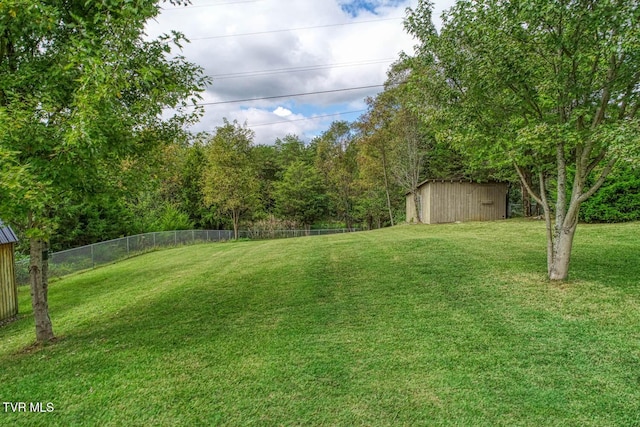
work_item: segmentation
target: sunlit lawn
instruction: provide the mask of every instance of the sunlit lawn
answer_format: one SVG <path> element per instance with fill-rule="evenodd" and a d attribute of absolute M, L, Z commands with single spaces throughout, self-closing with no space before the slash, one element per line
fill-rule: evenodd
<path fill-rule="evenodd" d="M 0 401 L 52 403 L 51 413 L 14 413 L 0 405 L 0 425 L 121 426 L 273 425 L 640 426 L 640 224 L 579 226 L 569 283 L 551 284 L 545 279 L 544 224 L 532 220 L 431 226 L 403 226 L 371 232 L 284 240 L 201 245 L 155 252 L 51 283 L 51 315 L 59 341 L 43 348 L 31 347 L 34 337 L 28 288 L 20 289 L 22 319 L 0 329 Z"/>

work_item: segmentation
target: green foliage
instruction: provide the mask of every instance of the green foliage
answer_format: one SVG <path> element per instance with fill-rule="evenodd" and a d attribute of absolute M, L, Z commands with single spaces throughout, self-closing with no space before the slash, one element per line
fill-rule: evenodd
<path fill-rule="evenodd" d="M 636 169 L 627 169 L 611 176 L 609 182 L 602 186 L 602 188 L 583 204 L 580 215 L 581 220 L 587 222 L 603 222 L 608 223 L 640 220 L 640 170 Z"/>
<path fill-rule="evenodd" d="M 354 220 L 354 206 L 357 195 L 357 187 L 356 182 L 358 174 L 357 153 L 357 146 L 352 126 L 344 121 L 336 121 L 331 124 L 330 128 L 314 140 L 316 152 L 315 165 L 323 178 L 328 194 L 330 211 L 345 223 L 347 228 L 352 228 Z"/>
<path fill-rule="evenodd" d="M 224 125 L 216 128 L 216 132 L 205 148 L 207 163 L 202 176 L 204 201 L 206 205 L 231 218 L 237 239 L 237 234 L 240 221 L 259 208 L 260 201 L 258 192 L 260 187 L 257 177 L 256 168 L 252 155 L 253 132 L 245 126 L 240 126 L 235 120 L 232 124 L 225 119 Z"/>
<path fill-rule="evenodd" d="M 301 139 L 296 135 L 287 135 L 283 138 L 278 138 L 275 142 L 274 146 L 278 154 L 278 160 L 281 172 L 285 170 L 293 162 L 301 161 L 310 164 L 314 162 L 314 152 L 313 147 L 307 147 Z"/>
<path fill-rule="evenodd" d="M 172 47 L 181 43 L 182 35 L 163 36 L 154 41 L 144 38 L 144 24 L 159 13 L 158 1 L 60 2 L 37 2 L 30 0 L 13 0 L 0 5 L 0 106 L 4 119 L 12 126 L 0 128 L 0 147 L 15 154 L 15 161 L 27 174 L 31 197 L 25 197 L 17 190 L 7 196 L 11 206 L 2 213 L 26 230 L 48 239 L 58 224 L 56 219 L 70 215 L 65 210 L 67 200 L 78 201 L 83 196 L 90 196 L 96 188 L 117 188 L 104 183 L 105 178 L 118 176 L 124 159 L 141 156 L 175 136 L 181 125 L 197 118 L 199 110 L 185 112 L 186 100 L 194 98 L 207 81 L 201 76 L 201 69 L 178 56 L 171 58 Z M 167 120 L 161 119 L 161 112 L 168 107 L 177 108 L 177 113 Z"/>
<path fill-rule="evenodd" d="M 565 146 L 565 155 L 569 162 L 574 147 L 591 161 L 620 151 L 620 145 L 635 146 L 638 136 L 620 139 L 621 135 L 631 135 L 638 103 L 638 42 L 640 35 L 630 22 L 640 17 L 639 6 L 629 2 L 585 1 L 562 3 L 546 1 L 506 3 L 493 0 L 475 2 L 459 1 L 445 16 L 445 25 L 439 35 L 431 23 L 431 4 L 423 0 L 408 16 L 406 26 L 421 42 L 418 57 L 410 61 L 414 71 L 411 82 L 414 91 L 420 91 L 423 97 L 415 106 L 425 114 L 436 111 L 448 125 L 442 132 L 480 164 L 483 159 L 496 167 L 506 167 L 511 163 L 549 173 L 555 172 L 556 146 L 559 140 Z"/>
<path fill-rule="evenodd" d="M 205 206 L 204 199 L 202 178 L 206 164 L 206 156 L 203 145 L 197 140 L 195 143 L 188 147 L 184 164 L 180 177 L 180 187 L 179 205 L 184 212 L 188 213 L 190 220 L 196 228 L 203 229 L 213 229 L 224 228 L 220 226 L 222 219 Z"/>
<path fill-rule="evenodd" d="M 126 205 L 124 199 L 113 193 L 96 193 L 89 198 L 83 197 L 78 200 L 68 199 L 64 210 L 58 213 L 63 216 L 56 218 L 57 227 L 51 238 L 51 251 L 58 251 L 120 237 L 137 232 L 135 226 L 137 219 L 134 214 Z"/>
<path fill-rule="evenodd" d="M 256 178 L 260 187 L 258 191 L 260 202 L 262 208 L 260 214 L 254 214 L 254 217 L 262 216 L 267 217 L 273 214 L 275 209 L 275 186 L 281 175 L 282 171 L 279 159 L 279 153 L 277 147 L 270 145 L 260 145 L 252 148 L 251 157 L 256 169 Z"/>
<path fill-rule="evenodd" d="M 188 214 L 179 210 L 178 208 L 170 204 L 165 204 L 159 215 L 149 229 L 149 231 L 161 231 L 184 230 L 189 230 L 194 228 L 194 225 L 191 221 Z"/>
<path fill-rule="evenodd" d="M 315 166 L 307 164 L 301 161 L 293 161 L 285 170 L 281 181 L 276 183 L 275 192 L 276 210 L 281 217 L 290 219 L 298 222 L 308 228 L 327 214 L 328 200 L 322 178 Z"/>

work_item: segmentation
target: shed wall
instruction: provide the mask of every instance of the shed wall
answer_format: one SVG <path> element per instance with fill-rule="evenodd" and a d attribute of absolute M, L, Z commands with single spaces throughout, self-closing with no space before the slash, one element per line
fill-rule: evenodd
<path fill-rule="evenodd" d="M 496 220 L 506 218 L 506 199 L 508 187 L 506 183 L 491 183 L 481 184 L 465 182 L 431 182 L 427 184 L 431 189 L 428 209 L 430 213 L 429 223 L 440 223 Z"/>
<path fill-rule="evenodd" d="M 17 289 L 15 281 L 14 249 L 12 244 L 0 244 L 0 321 L 13 317 L 18 313 Z"/>
<path fill-rule="evenodd" d="M 428 185 L 423 185 L 418 189 L 419 203 L 418 209 L 420 209 L 420 215 L 422 223 L 429 223 L 431 214 L 429 210 L 430 188 Z M 417 217 L 415 204 L 412 192 L 406 196 L 406 221 L 412 223 L 417 223 Z"/>

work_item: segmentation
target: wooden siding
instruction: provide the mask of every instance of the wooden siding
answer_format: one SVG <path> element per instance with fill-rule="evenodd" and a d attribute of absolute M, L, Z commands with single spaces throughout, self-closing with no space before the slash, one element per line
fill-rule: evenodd
<path fill-rule="evenodd" d="M 420 209 L 422 223 L 430 223 L 430 212 L 428 208 L 429 204 L 430 192 L 430 187 L 427 185 L 423 185 L 418 189 L 419 203 L 418 209 Z M 416 223 L 417 221 L 416 208 L 412 192 L 406 196 L 406 221 L 412 223 Z"/>
<path fill-rule="evenodd" d="M 14 253 L 13 244 L 4 244 L 0 246 L 0 321 L 13 317 L 18 313 L 17 291 L 15 281 L 15 276 Z"/>
<path fill-rule="evenodd" d="M 468 182 L 427 181 L 418 189 L 421 200 L 423 222 L 429 224 L 474 221 L 485 221 L 502 219 L 506 218 L 507 200 L 508 187 L 506 183 L 485 183 L 481 184 Z M 415 222 L 416 217 L 412 194 L 407 194 L 407 222 Z"/>

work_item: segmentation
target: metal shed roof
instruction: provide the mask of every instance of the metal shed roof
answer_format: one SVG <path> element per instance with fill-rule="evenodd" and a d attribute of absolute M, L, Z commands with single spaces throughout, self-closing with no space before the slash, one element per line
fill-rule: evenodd
<path fill-rule="evenodd" d="M 18 242 L 18 239 L 12 229 L 8 226 L 3 223 L 1 219 L 0 220 L 0 244 L 5 244 Z"/>

